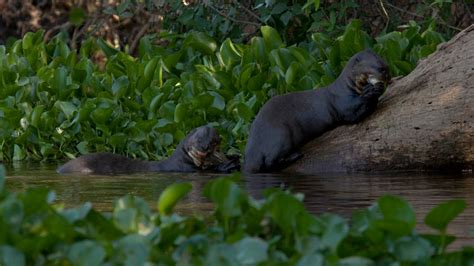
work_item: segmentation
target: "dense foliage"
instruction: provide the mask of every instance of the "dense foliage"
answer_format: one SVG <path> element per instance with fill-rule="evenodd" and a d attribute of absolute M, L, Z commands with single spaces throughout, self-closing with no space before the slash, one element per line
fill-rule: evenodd
<path fill-rule="evenodd" d="M 408 202 L 393 196 L 383 196 L 369 208 L 354 213 L 351 225 L 340 216 L 329 214 L 314 216 L 307 212 L 302 203 L 302 196 L 275 189 L 266 190 L 264 199 L 256 200 L 245 193 L 238 184 L 227 178 L 219 178 L 208 183 L 203 193 L 214 205 L 214 210 L 210 217 L 182 216 L 173 213 L 173 206 L 192 189 L 189 183 L 173 184 L 162 193 L 157 203 L 158 213 L 153 211 L 143 199 L 131 195 L 116 200 L 112 213 L 101 213 L 93 209 L 89 202 L 77 208 L 67 209 L 54 202 L 54 192 L 41 188 L 33 188 L 18 194 L 4 190 L 4 169 L 0 164 L 0 265 L 116 265 L 144 265 L 148 262 L 168 265 L 365 265 L 472 265 L 474 261 L 474 247 L 466 247 L 456 252 L 447 252 L 446 247 L 456 238 L 445 233 L 450 221 L 463 211 L 466 205 L 463 200 L 451 200 L 432 209 L 425 217 L 425 224 L 435 230 L 436 234 L 418 234 L 415 230 L 415 213 Z"/>
<path fill-rule="evenodd" d="M 322 33 L 312 34 L 312 40 L 288 47 L 274 28 L 266 26 L 261 28 L 261 37 L 255 37 L 247 44 L 237 44 L 228 39 L 220 44 L 204 33 L 192 31 L 185 34 L 166 34 L 160 37 L 167 40 L 167 46 L 153 46 L 149 37 L 141 39 L 139 47 L 139 57 L 135 58 L 110 46 L 100 39 L 90 39 L 82 45 L 80 51 L 72 51 L 60 34 L 46 44 L 43 40 L 43 32 L 29 33 L 19 40 L 6 47 L 0 45 L 0 160 L 40 159 L 71 157 L 90 152 L 107 150 L 135 157 L 156 159 L 168 154 L 179 140 L 194 127 L 205 124 L 211 124 L 219 128 L 226 144 L 236 152 L 243 149 L 251 120 L 265 101 L 271 96 L 292 91 L 311 89 L 327 85 L 335 79 L 349 57 L 358 51 L 371 47 L 388 61 L 393 75 L 405 75 L 411 71 L 419 59 L 430 54 L 443 39 L 441 35 L 430 28 L 423 30 L 415 23 L 409 24 L 404 31 L 389 33 L 374 39 L 360 28 L 360 21 L 354 20 L 346 28 L 342 35 L 334 39 Z M 106 58 L 106 63 L 102 65 L 93 62 L 102 53 Z"/>

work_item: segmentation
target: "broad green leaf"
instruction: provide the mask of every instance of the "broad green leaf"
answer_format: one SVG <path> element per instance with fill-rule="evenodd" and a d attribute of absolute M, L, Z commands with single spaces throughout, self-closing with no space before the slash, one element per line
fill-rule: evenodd
<path fill-rule="evenodd" d="M 178 201 L 188 194 L 192 187 L 191 183 L 177 183 L 169 186 L 162 192 L 159 198 L 158 203 L 158 209 L 162 214 L 167 215 L 171 214 L 173 208 Z"/>
<path fill-rule="evenodd" d="M 325 264 L 323 255 L 315 253 L 317 254 L 314 254 L 306 255 L 300 258 L 297 263 L 296 266 L 324 266 Z"/>
<path fill-rule="evenodd" d="M 225 100 L 218 92 L 211 91 L 208 93 L 214 97 L 212 104 L 212 108 L 213 107 L 221 111 L 223 111 L 224 110 L 226 105 Z"/>
<path fill-rule="evenodd" d="M 286 235 L 293 233 L 298 229 L 301 230 L 308 228 L 297 228 L 301 225 L 298 224 L 298 217 L 300 213 L 305 212 L 303 204 L 293 196 L 287 193 L 277 190 L 275 191 L 265 192 L 268 194 L 265 206 L 265 209 L 273 220 Z"/>
<path fill-rule="evenodd" d="M 335 253 L 339 244 L 347 235 L 349 231 L 349 228 L 347 224 L 341 217 L 334 215 L 323 215 L 322 218 L 326 225 L 326 227 L 321 238 L 322 244 L 330 248 Z"/>
<path fill-rule="evenodd" d="M 223 178 L 219 178 L 210 182 L 206 185 L 204 189 L 203 194 L 213 202 L 216 206 L 216 210 L 225 218 L 236 217 L 242 214 L 241 205 L 244 199 L 243 193 L 241 189 L 237 184 L 233 182 L 228 179 Z"/>
<path fill-rule="evenodd" d="M 184 121 L 184 120 L 188 114 L 187 112 L 188 110 L 187 105 L 182 103 L 178 103 L 176 106 L 174 116 L 174 121 L 178 123 Z"/>
<path fill-rule="evenodd" d="M 262 26 L 261 29 L 262 35 L 265 43 L 266 51 L 268 52 L 274 49 L 275 49 L 279 48 L 283 46 L 283 42 L 278 32 L 273 28 L 269 26 Z"/>
<path fill-rule="evenodd" d="M 83 220 L 87 215 L 91 209 L 93 205 L 89 202 L 87 202 L 80 207 L 68 209 L 61 212 L 61 215 L 67 219 L 70 223 L 73 223 L 80 220 Z"/>
<path fill-rule="evenodd" d="M 101 49 L 103 51 L 107 58 L 109 58 L 118 53 L 120 51 L 114 48 L 113 48 L 102 39 L 100 38 L 98 39 L 97 40 L 97 44 Z"/>
<path fill-rule="evenodd" d="M 132 234 L 124 237 L 120 239 L 114 243 L 114 248 L 112 252 L 112 265 L 123 265 L 128 266 L 143 265 L 147 265 L 149 258 L 151 246 L 149 242 L 146 237 L 141 235 L 136 234 Z"/>
<path fill-rule="evenodd" d="M 125 95 L 129 85 L 129 80 L 127 76 L 122 76 L 118 78 L 114 80 L 114 81 L 111 88 L 113 94 L 117 97 L 121 97 L 124 95 Z"/>
<path fill-rule="evenodd" d="M 254 116 L 254 114 L 252 110 L 244 103 L 238 103 L 237 106 L 237 110 L 240 117 L 242 118 L 246 121 L 251 121 L 251 120 Z"/>
<path fill-rule="evenodd" d="M 433 228 L 443 232 L 445 231 L 449 223 L 461 213 L 463 212 L 467 205 L 464 200 L 451 200 L 447 202 L 442 203 L 435 207 L 426 215 L 424 220 L 425 224 Z"/>
<path fill-rule="evenodd" d="M 66 68 L 62 66 L 55 70 L 53 78 L 51 81 L 51 85 L 56 91 L 58 94 L 61 90 L 65 90 L 67 87 L 67 82 L 68 72 Z"/>
<path fill-rule="evenodd" d="M 233 244 L 236 251 L 236 257 L 240 264 L 245 265 L 255 265 L 263 262 L 268 260 L 268 243 L 259 238 L 253 237 L 246 237 Z"/>
<path fill-rule="evenodd" d="M 55 103 L 55 107 L 59 109 L 63 112 L 67 119 L 72 119 L 74 114 L 77 110 L 78 109 L 76 105 L 75 105 L 71 102 L 62 101 L 58 101 Z"/>
<path fill-rule="evenodd" d="M 90 115 L 91 115 L 91 117 L 94 122 L 95 123 L 99 125 L 105 125 L 111 118 L 112 112 L 113 114 L 113 109 L 104 107 L 105 108 L 98 108 L 92 111 Z"/>
<path fill-rule="evenodd" d="M 3 245 L 1 246 L 0 247 L 0 264 L 3 265 L 12 265 L 19 266 L 26 265 L 25 257 L 24 254 L 14 247 L 7 245 Z"/>
<path fill-rule="evenodd" d="M 393 196 L 389 195 L 385 195 L 377 200 L 378 205 L 384 217 L 384 220 L 388 220 L 404 222 L 410 226 L 414 227 L 416 220 L 415 215 L 413 209 L 408 202 L 398 197 Z"/>
<path fill-rule="evenodd" d="M 221 62 L 226 68 L 227 69 L 231 69 L 232 66 L 241 59 L 241 55 L 240 53 L 230 39 L 226 39 L 222 45 L 221 45 L 219 53 L 221 61 Z"/>
<path fill-rule="evenodd" d="M 210 246 L 207 252 L 204 265 L 227 266 L 235 266 L 242 265 L 237 261 L 236 256 L 236 251 L 233 245 L 225 243 L 218 243 Z"/>
<path fill-rule="evenodd" d="M 299 68 L 299 64 L 296 62 L 292 62 L 286 72 L 285 76 L 285 80 L 288 85 L 291 85 L 294 81 L 297 75 Z"/>
<path fill-rule="evenodd" d="M 205 33 L 199 32 L 191 32 L 185 40 L 184 43 L 185 46 L 190 46 L 204 54 L 209 55 L 213 54 L 216 49 L 217 49 L 217 45 L 214 39 Z"/>
<path fill-rule="evenodd" d="M 86 266 L 93 265 L 103 265 L 103 262 L 106 256 L 106 253 L 104 247 L 98 243 L 94 241 L 88 240 L 85 240 L 74 243 L 69 249 L 68 254 L 68 258 L 73 265 L 82 265 Z"/>
<path fill-rule="evenodd" d="M 266 53 L 265 46 L 265 42 L 263 38 L 261 37 L 253 37 L 251 41 L 251 48 L 253 55 L 253 56 L 258 63 L 262 64 L 266 64 L 268 61 L 268 54 Z"/>
<path fill-rule="evenodd" d="M 394 254 L 396 258 L 403 262 L 417 262 L 415 261 L 421 262 L 426 260 L 433 255 L 435 251 L 434 247 L 432 247 L 428 241 L 422 238 L 418 237 L 404 237 L 395 243 L 394 250 Z"/>

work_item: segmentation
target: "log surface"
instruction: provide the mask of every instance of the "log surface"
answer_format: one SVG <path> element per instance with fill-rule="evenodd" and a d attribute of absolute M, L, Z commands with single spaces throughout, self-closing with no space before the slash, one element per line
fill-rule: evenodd
<path fill-rule="evenodd" d="M 393 170 L 472 170 L 474 166 L 474 128 L 473 124 L 474 108 L 473 104 L 474 92 L 474 25 L 471 25 L 448 42 L 438 46 L 437 51 L 425 59 L 420 61 L 417 67 L 408 75 L 395 81 L 381 98 L 376 112 L 359 124 L 342 126 L 330 131 L 308 143 L 302 149 L 303 158 L 288 167 L 284 172 L 311 174 L 326 172 L 382 171 Z"/>

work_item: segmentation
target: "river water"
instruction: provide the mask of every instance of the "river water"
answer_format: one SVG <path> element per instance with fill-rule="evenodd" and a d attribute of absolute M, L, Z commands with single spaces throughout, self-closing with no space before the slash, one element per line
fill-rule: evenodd
<path fill-rule="evenodd" d="M 450 224 L 448 232 L 459 238 L 449 248 L 458 248 L 465 245 L 474 245 L 474 173 L 459 174 L 395 173 L 397 174 L 338 174 L 310 176 L 258 175 L 242 177 L 242 184 L 252 196 L 259 198 L 263 190 L 270 187 L 290 188 L 293 192 L 300 192 L 305 194 L 304 203 L 309 211 L 314 214 L 325 212 L 336 213 L 348 219 L 354 210 L 368 207 L 379 197 L 385 194 L 390 194 L 403 197 L 411 203 L 416 213 L 418 224 L 417 229 L 423 232 L 430 232 L 429 228 L 423 227 L 423 219 L 430 209 L 442 202 L 452 199 L 464 199 L 468 205 L 465 211 Z M 190 182 L 193 186 L 193 190 L 189 195 L 177 208 L 180 213 L 199 213 L 204 214 L 211 210 L 212 206 L 200 193 L 207 181 L 222 175 L 184 174 L 142 174 L 118 176 L 94 176 L 60 175 L 55 172 L 56 165 L 23 164 L 19 166 L 7 167 L 6 189 L 17 191 L 22 191 L 30 187 L 45 186 L 56 192 L 57 201 L 71 207 L 79 205 L 87 201 L 91 202 L 95 208 L 104 211 L 110 211 L 114 200 L 124 195 L 129 194 L 142 197 L 154 207 L 161 191 L 167 186 L 175 182 Z"/>

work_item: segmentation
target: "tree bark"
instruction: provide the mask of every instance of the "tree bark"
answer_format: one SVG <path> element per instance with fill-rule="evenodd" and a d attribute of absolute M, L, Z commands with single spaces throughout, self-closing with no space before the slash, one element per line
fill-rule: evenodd
<path fill-rule="evenodd" d="M 324 172 L 337 172 L 407 170 L 464 170 L 471 171 L 474 167 L 474 108 L 473 104 L 474 92 L 474 25 L 471 25 L 448 42 L 440 45 L 436 52 L 420 62 L 413 72 L 391 84 L 380 100 L 377 110 L 370 117 L 358 124 L 339 127 L 306 144 L 302 149 L 304 157 L 288 167 L 285 172 L 312 174 Z"/>

